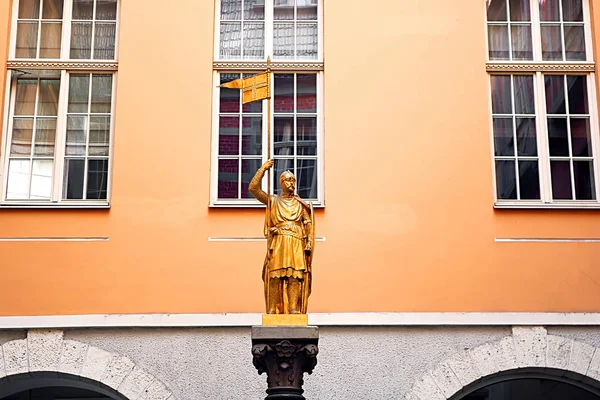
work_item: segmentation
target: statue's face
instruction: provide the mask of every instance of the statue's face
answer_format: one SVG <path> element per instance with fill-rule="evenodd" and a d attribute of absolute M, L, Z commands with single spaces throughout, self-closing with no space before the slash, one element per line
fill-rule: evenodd
<path fill-rule="evenodd" d="M 280 183 L 282 190 L 284 194 L 293 194 L 295 190 L 296 180 L 294 176 L 292 175 L 285 175 L 280 179 Z"/>

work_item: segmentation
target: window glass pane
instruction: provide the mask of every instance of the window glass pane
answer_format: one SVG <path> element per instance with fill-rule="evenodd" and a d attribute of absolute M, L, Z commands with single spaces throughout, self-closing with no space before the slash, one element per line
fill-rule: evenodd
<path fill-rule="evenodd" d="M 220 100 L 219 111 L 222 113 L 238 113 L 240 108 L 240 90 L 238 89 L 220 88 Z M 220 76 L 220 84 L 232 81 L 240 78 L 240 74 L 232 74 L 222 73 Z"/>
<path fill-rule="evenodd" d="M 70 74 L 69 87 L 68 112 L 73 113 L 87 113 L 88 111 L 89 90 L 90 78 L 89 74 Z"/>
<path fill-rule="evenodd" d="M 240 117 L 231 117 L 221 116 L 219 120 L 219 155 L 239 155 L 239 135 Z"/>
<path fill-rule="evenodd" d="M 93 16 L 93 6 L 94 0 L 73 0 L 73 7 L 72 18 L 78 20 L 92 20 Z"/>
<path fill-rule="evenodd" d="M 294 20 L 294 0 L 274 0 L 274 20 Z"/>
<path fill-rule="evenodd" d="M 514 24 L 511 28 L 511 32 L 513 57 L 514 60 L 532 60 L 533 56 L 531 30 L 531 26 L 514 26 Z"/>
<path fill-rule="evenodd" d="M 83 116 L 68 116 L 67 119 L 66 156 L 82 156 L 86 155 L 86 131 L 87 117 Z"/>
<path fill-rule="evenodd" d="M 586 59 L 584 26 L 571 26 L 565 25 L 565 32 L 564 30 L 565 38 L 565 42 L 566 60 L 583 61 L 587 60 Z"/>
<path fill-rule="evenodd" d="M 274 135 L 273 154 L 278 155 L 294 155 L 294 117 L 275 117 L 274 122 Z"/>
<path fill-rule="evenodd" d="M 41 23 L 41 32 L 40 51 L 39 58 L 49 58 L 56 59 L 60 58 L 62 27 L 62 23 Z"/>
<path fill-rule="evenodd" d="M 236 22 L 234 23 L 221 23 L 220 36 L 220 56 L 223 58 L 239 58 L 241 55 L 241 23 Z"/>
<path fill-rule="evenodd" d="M 218 176 L 218 198 L 223 199 L 238 199 L 238 175 L 239 159 L 219 159 Z"/>
<path fill-rule="evenodd" d="M 509 199 L 517 199 L 516 180 L 515 160 L 496 160 L 496 180 L 497 198 L 502 200 Z"/>
<path fill-rule="evenodd" d="M 75 59 L 91 59 L 92 34 L 92 22 L 73 22 L 72 27 L 70 49 L 70 58 Z"/>
<path fill-rule="evenodd" d="M 317 117 L 297 117 L 297 155 L 317 155 Z"/>
<path fill-rule="evenodd" d="M 294 111 L 294 74 L 275 74 L 274 79 L 274 113 L 289 113 Z"/>
<path fill-rule="evenodd" d="M 28 156 L 31 154 L 31 150 L 34 120 L 29 118 L 27 119 L 17 118 L 13 120 L 13 125 L 11 146 L 10 155 L 24 155 Z"/>
<path fill-rule="evenodd" d="M 318 20 L 318 0 L 297 0 L 297 20 Z"/>
<path fill-rule="evenodd" d="M 44 0 L 43 2 L 42 19 L 62 19 L 63 11 L 63 0 Z"/>
<path fill-rule="evenodd" d="M 244 0 L 244 20 L 265 20 L 265 15 L 264 0 L 258 1 L 260 0 Z"/>
<path fill-rule="evenodd" d="M 115 58 L 115 43 L 116 23 L 96 23 L 95 27 L 94 48 L 94 54 L 93 58 L 96 59 L 111 60 Z"/>
<path fill-rule="evenodd" d="M 109 156 L 110 131 L 110 124 L 111 120 L 109 116 L 90 116 L 89 139 L 88 156 Z"/>
<path fill-rule="evenodd" d="M 64 171 L 63 194 L 63 199 L 83 199 L 83 192 L 85 168 L 85 159 L 65 159 Z"/>
<path fill-rule="evenodd" d="M 535 118 L 516 118 L 517 141 L 518 155 L 521 156 L 537 156 L 537 142 L 536 131 Z"/>
<path fill-rule="evenodd" d="M 507 13 L 506 0 L 489 0 L 487 3 L 487 21 L 507 21 Z"/>
<path fill-rule="evenodd" d="M 250 117 L 244 116 L 242 120 L 242 155 L 262 155 L 262 117 Z"/>
<path fill-rule="evenodd" d="M 42 79 L 40 82 L 37 115 L 44 116 L 57 116 L 58 102 L 60 80 L 52 80 Z"/>
<path fill-rule="evenodd" d="M 18 19 L 39 19 L 40 15 L 40 0 L 19 0 L 19 6 Z"/>
<path fill-rule="evenodd" d="M 546 108 L 547 114 L 566 114 L 564 82 L 564 75 L 545 75 L 545 86 Z"/>
<path fill-rule="evenodd" d="M 317 78 L 316 74 L 297 74 L 297 90 L 296 95 L 297 113 L 317 113 Z"/>
<path fill-rule="evenodd" d="M 491 75 L 492 99 L 492 112 L 495 114 L 512 114 L 511 86 L 511 77 L 508 75 Z"/>
<path fill-rule="evenodd" d="M 488 25 L 489 59 L 492 60 L 510 60 L 509 46 L 508 25 Z"/>
<path fill-rule="evenodd" d="M 534 93 L 533 76 L 529 75 L 513 75 L 515 105 L 515 114 L 535 114 Z"/>
<path fill-rule="evenodd" d="M 589 119 L 585 118 L 571 118 L 570 121 L 571 132 L 572 154 L 575 157 L 592 157 L 592 150 L 590 126 Z"/>
<path fill-rule="evenodd" d="M 308 59 L 317 59 L 318 55 L 318 29 L 317 24 L 297 24 L 296 52 L 297 58 Z"/>
<path fill-rule="evenodd" d="M 242 0 L 221 0 L 221 20 L 242 20 Z"/>
<path fill-rule="evenodd" d="M 259 59 L 264 57 L 264 23 L 261 22 L 257 23 L 244 23 L 244 58 Z"/>
<path fill-rule="evenodd" d="M 514 145 L 513 122 L 513 118 L 501 118 L 493 117 L 493 125 L 495 156 L 514 156 Z"/>
<path fill-rule="evenodd" d="M 242 171 L 241 194 L 241 198 L 248 199 L 254 198 L 248 191 L 249 184 L 257 170 L 259 169 L 262 163 L 262 159 L 242 159 Z"/>
<path fill-rule="evenodd" d="M 539 0 L 540 8 L 540 17 L 542 21 L 560 21 L 560 11 L 559 0 Z"/>
<path fill-rule="evenodd" d="M 550 156 L 569 156 L 569 148 L 567 126 L 567 118 L 548 118 L 548 130 L 549 144 Z"/>
<path fill-rule="evenodd" d="M 54 152 L 56 128 L 57 119 L 37 119 L 36 124 L 36 130 L 35 143 L 34 156 L 53 156 Z"/>
<path fill-rule="evenodd" d="M 511 21 L 530 21 L 530 0 L 509 0 L 510 8 L 510 13 Z"/>
<path fill-rule="evenodd" d="M 17 83 L 15 105 L 15 115 L 24 115 L 33 116 L 35 113 L 35 106 L 37 86 L 37 80 L 33 80 L 19 79 Z"/>
<path fill-rule="evenodd" d="M 52 190 L 53 160 L 33 160 L 33 164 L 31 180 L 30 197 L 31 199 L 44 200 L 49 200 L 51 195 Z"/>
<path fill-rule="evenodd" d="M 30 166 L 31 164 L 30 160 L 20 160 L 16 159 L 9 161 L 7 192 L 7 199 L 29 199 Z"/>
<path fill-rule="evenodd" d="M 576 21 L 583 22 L 583 15 L 582 0 L 562 0 L 563 10 L 563 21 Z"/>
<path fill-rule="evenodd" d="M 107 159 L 92 159 L 88 161 L 88 174 L 86 195 L 86 199 L 93 200 L 103 200 L 107 199 L 108 162 Z"/>
<path fill-rule="evenodd" d="M 560 25 L 541 25 L 542 49 L 542 56 L 543 60 L 563 60 L 562 49 L 562 42 L 561 29 Z"/>
<path fill-rule="evenodd" d="M 299 196 L 304 199 L 317 199 L 317 160 L 300 159 L 298 162 L 297 185 L 296 191 Z"/>
<path fill-rule="evenodd" d="M 92 76 L 92 91 L 90 113 L 111 113 L 111 107 L 112 81 L 112 75 L 94 74 Z"/>
<path fill-rule="evenodd" d="M 575 161 L 573 162 L 576 197 L 577 200 L 596 200 L 595 192 L 594 170 L 592 161 Z"/>
<path fill-rule="evenodd" d="M 290 171 L 295 174 L 294 164 L 294 160 L 290 158 L 284 159 L 275 159 L 274 162 L 274 168 L 273 166 L 274 172 L 273 181 L 274 189 L 274 193 L 281 196 L 280 178 L 281 174 L 286 171 Z M 298 190 L 298 184 L 297 187 Z"/>
<path fill-rule="evenodd" d="M 569 105 L 569 114 L 589 114 L 588 103 L 587 87 L 586 80 L 586 76 L 580 75 L 567 75 Z"/>
<path fill-rule="evenodd" d="M 273 50 L 275 58 L 293 58 L 294 54 L 294 24 L 286 23 L 275 23 L 273 29 L 273 42 L 274 50 Z"/>
<path fill-rule="evenodd" d="M 15 54 L 16 58 L 36 58 L 37 46 L 38 26 L 38 22 L 19 22 L 17 26 L 16 48 L 16 52 Z"/>
<path fill-rule="evenodd" d="M 519 178 L 520 198 L 524 200 L 540 200 L 540 194 L 539 171 L 537 160 L 519 160 Z"/>
<path fill-rule="evenodd" d="M 117 0 L 97 0 L 96 9 L 96 20 L 116 20 L 117 10 Z"/>
<path fill-rule="evenodd" d="M 572 200 L 572 194 L 571 182 L 570 161 L 559 161 L 551 160 L 551 172 L 552 188 L 553 200 Z"/>

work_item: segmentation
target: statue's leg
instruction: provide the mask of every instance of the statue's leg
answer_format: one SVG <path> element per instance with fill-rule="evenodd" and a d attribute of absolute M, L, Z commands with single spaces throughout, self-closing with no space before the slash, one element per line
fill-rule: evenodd
<path fill-rule="evenodd" d="M 288 281 L 287 289 L 288 293 L 289 305 L 290 314 L 297 314 L 301 313 L 302 286 L 302 281 L 298 279 L 290 277 Z"/>
<path fill-rule="evenodd" d="M 269 286 L 267 302 L 267 314 L 278 314 L 283 313 L 283 308 L 282 299 L 283 295 L 282 290 L 282 281 L 279 277 L 269 278 Z"/>

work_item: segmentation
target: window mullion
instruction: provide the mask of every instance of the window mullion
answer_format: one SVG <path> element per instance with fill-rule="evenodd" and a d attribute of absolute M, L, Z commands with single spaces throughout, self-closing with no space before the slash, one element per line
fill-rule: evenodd
<path fill-rule="evenodd" d="M 12 139 L 12 129 L 14 117 L 14 112 L 16 100 L 17 79 L 13 79 L 11 84 L 11 72 L 9 71 L 7 75 L 7 93 L 10 93 L 10 103 L 8 106 L 8 113 L 6 113 L 8 119 L 7 130 L 5 137 L 5 142 L 4 151 L 2 154 L 4 158 L 3 163 L 3 169 L 4 173 L 2 181 L 2 200 L 6 199 L 7 194 L 8 174 L 8 170 L 10 158 L 10 146 Z"/>
<path fill-rule="evenodd" d="M 593 41 L 591 27 L 591 22 L 590 7 L 589 0 L 582 0 L 583 13 L 584 33 L 585 46 L 586 58 L 587 61 L 592 61 L 596 58 L 592 55 L 594 55 L 593 46 L 592 47 Z M 596 105 L 596 103 L 593 104 Z"/>
<path fill-rule="evenodd" d="M 531 0 L 530 6 L 531 8 L 531 14 L 533 50 L 533 61 L 542 61 L 542 49 L 540 15 L 539 13 L 538 0 Z"/>
<path fill-rule="evenodd" d="M 535 75 L 535 86 L 536 92 L 535 97 L 536 117 L 536 126 L 538 134 L 538 148 L 541 194 L 541 198 L 544 203 L 551 203 L 552 198 L 549 153 L 547 121 L 546 113 L 545 96 L 544 78 L 542 73 L 538 71 Z"/>
<path fill-rule="evenodd" d="M 273 59 L 273 50 L 274 42 L 273 38 L 274 24 L 274 11 L 273 0 L 265 0 L 265 47 L 265 59 L 269 56 Z"/>
<path fill-rule="evenodd" d="M 595 73 L 588 74 L 586 79 L 589 102 L 588 106 L 590 110 L 590 129 L 593 161 L 592 163 L 594 167 L 594 175 L 593 180 L 595 184 L 595 197 L 596 201 L 600 201 L 600 140 L 598 136 L 600 134 L 599 130 L 598 110 L 596 87 Z"/>
<path fill-rule="evenodd" d="M 64 171 L 64 159 L 66 142 L 67 122 L 67 115 L 69 83 L 69 75 L 64 69 L 61 73 L 61 81 L 60 85 L 57 123 L 55 139 L 55 159 L 53 185 L 53 191 L 51 200 L 58 203 L 62 198 L 62 191 Z"/>
<path fill-rule="evenodd" d="M 61 59 L 65 60 L 70 59 L 70 52 L 72 21 L 71 23 L 72 17 L 73 0 L 65 0 L 63 12 L 63 25 L 61 43 Z"/>

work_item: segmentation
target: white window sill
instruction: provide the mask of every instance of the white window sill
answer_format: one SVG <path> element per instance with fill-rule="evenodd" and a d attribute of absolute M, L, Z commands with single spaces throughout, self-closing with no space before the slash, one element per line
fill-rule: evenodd
<path fill-rule="evenodd" d="M 209 204 L 209 208 L 265 208 L 265 205 L 257 201 L 217 201 Z M 308 203 L 312 203 L 314 208 L 325 208 L 324 203 L 316 201 L 308 201 L 304 200 Z"/>
<path fill-rule="evenodd" d="M 600 209 L 600 202 L 594 201 L 583 201 L 561 202 L 546 203 L 521 201 L 521 202 L 514 201 L 512 202 L 494 202 L 494 209 L 580 209 Z"/>
<path fill-rule="evenodd" d="M 9 202 L 5 201 L 5 202 L 0 203 L 0 209 L 110 209 L 110 202 L 63 202 L 59 203 L 37 202 Z"/>

